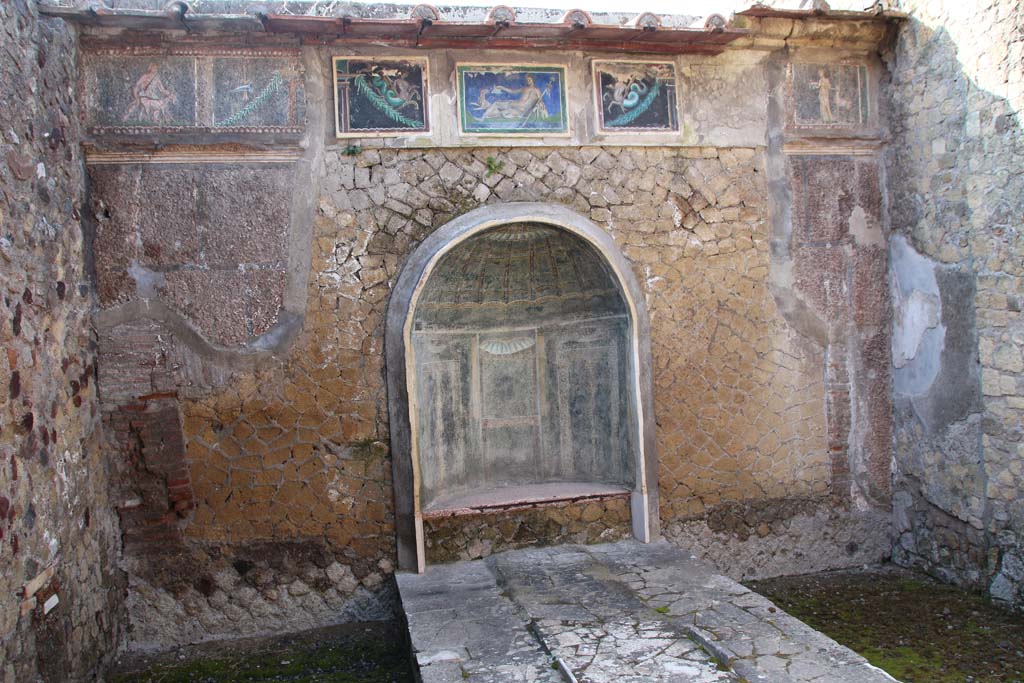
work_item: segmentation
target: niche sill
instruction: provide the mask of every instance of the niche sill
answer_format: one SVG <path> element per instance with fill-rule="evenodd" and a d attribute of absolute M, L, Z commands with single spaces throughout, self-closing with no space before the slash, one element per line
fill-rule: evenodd
<path fill-rule="evenodd" d="M 629 496 L 632 489 L 620 485 L 586 482 L 560 482 L 552 483 L 499 487 L 439 497 L 424 508 L 422 514 L 423 519 L 430 519 L 479 514 L 496 511 L 538 506 L 553 503 L 569 502 Z"/>

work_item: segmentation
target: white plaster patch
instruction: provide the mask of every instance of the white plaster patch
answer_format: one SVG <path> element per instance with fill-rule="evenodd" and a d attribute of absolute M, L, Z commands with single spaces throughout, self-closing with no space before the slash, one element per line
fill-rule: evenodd
<path fill-rule="evenodd" d="M 965 121 L 965 134 L 969 137 L 977 137 L 981 135 L 980 112 L 978 111 L 972 111 L 967 114 Z"/>
<path fill-rule="evenodd" d="M 881 227 L 877 225 L 873 226 L 869 224 L 865 210 L 860 206 L 855 206 L 851 212 L 848 221 L 849 231 L 858 245 L 865 246 L 884 246 L 885 242 L 882 233 Z"/>
<path fill-rule="evenodd" d="M 657 283 L 663 281 L 664 278 L 658 276 L 654 276 L 651 274 L 651 270 L 649 266 L 645 266 L 645 288 L 647 293 L 651 293 Z M 647 303 L 649 307 L 650 305 L 649 297 Z"/>
<path fill-rule="evenodd" d="M 80 503 L 80 492 L 72 476 L 76 470 L 76 465 L 82 456 L 65 449 L 62 454 L 55 458 L 54 466 L 57 477 L 56 483 L 59 496 L 69 515 Z M 59 539 L 46 537 L 46 539 L 50 547 L 52 557 L 59 548 Z M 84 527 L 84 519 L 80 519 L 79 525 Z"/>
<path fill-rule="evenodd" d="M 44 615 L 50 613 L 59 603 L 59 598 L 57 594 L 53 594 L 45 602 L 43 606 L 44 611 Z"/>
<path fill-rule="evenodd" d="M 946 331 L 942 322 L 942 304 L 935 272 L 936 263 L 918 253 L 903 236 L 894 236 L 890 245 L 892 270 L 891 285 L 894 316 L 892 343 L 894 374 L 894 389 L 897 393 L 915 395 L 926 392 L 939 372 Z"/>
<path fill-rule="evenodd" d="M 157 294 L 157 288 L 165 285 L 166 281 L 165 274 L 150 270 L 139 264 L 138 261 L 133 261 L 128 270 L 128 274 L 135 280 L 137 293 L 141 298 L 154 298 Z"/>
<path fill-rule="evenodd" d="M 458 653 L 450 650 L 444 650 L 431 654 L 417 654 L 417 661 L 420 666 L 425 666 L 436 663 L 443 662 L 454 662 L 463 661 L 464 658 Z"/>
<path fill-rule="evenodd" d="M 914 289 L 909 295 L 897 304 L 897 313 L 894 320 L 893 343 L 893 366 L 900 369 L 916 357 L 926 330 L 935 328 L 939 323 L 940 302 L 936 296 Z"/>
<path fill-rule="evenodd" d="M 50 529 L 45 529 L 43 533 L 43 539 L 49 553 L 48 560 L 56 557 L 60 549 L 60 539 L 52 533 Z"/>

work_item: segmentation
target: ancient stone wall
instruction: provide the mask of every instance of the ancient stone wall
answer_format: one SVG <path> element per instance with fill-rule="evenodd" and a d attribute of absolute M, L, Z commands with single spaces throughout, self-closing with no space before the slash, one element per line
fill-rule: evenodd
<path fill-rule="evenodd" d="M 132 581 L 139 644 L 259 630 L 271 623 L 293 628 L 343 612 L 346 598 L 376 589 L 395 562 L 386 401 L 382 364 L 382 325 L 390 287 L 405 256 L 425 234 L 478 204 L 523 200 L 563 202 L 610 231 L 647 287 L 654 352 L 662 514 L 669 536 L 708 547 L 704 519 L 726 504 L 789 499 L 804 501 L 802 511 L 832 508 L 833 472 L 826 434 L 823 350 L 794 331 L 779 313 L 768 284 L 770 260 L 762 149 L 571 148 L 436 150 L 365 150 L 353 156 L 339 146 L 324 151 L 316 210 L 305 322 L 292 350 L 253 369 L 220 370 L 215 382 L 185 379 L 204 360 L 153 321 L 120 323 L 103 335 L 112 381 L 124 366 L 137 368 L 144 382 L 132 391 L 133 403 L 119 407 L 143 444 L 172 394 L 181 414 L 180 442 L 163 439 L 187 465 L 188 503 L 179 509 L 158 486 L 155 509 L 173 529 L 174 545 L 151 524 L 142 528 L 150 550 L 140 550 Z M 589 518 L 578 522 L 569 511 L 555 529 L 548 513 L 510 514 L 508 534 L 478 534 L 479 520 L 431 522 L 427 534 L 436 533 L 434 558 L 469 557 L 525 542 L 602 538 Z M 836 561 L 882 556 L 877 529 L 853 527 L 842 505 L 824 541 Z M 753 534 L 724 523 L 713 528 L 723 537 L 763 538 L 786 528 L 784 513 L 755 522 Z M 170 549 L 204 569 L 190 579 L 164 569 Z M 144 471 L 169 484 L 171 476 L 150 463 L 128 479 L 138 490 Z M 605 528 L 621 527 L 621 511 L 599 511 Z M 295 548 L 316 545 L 318 556 L 308 560 Z M 292 558 L 290 570 L 273 561 L 275 554 Z M 343 566 L 340 584 L 323 572 Z M 489 172 L 488 159 L 500 160 L 500 171 Z"/>
<path fill-rule="evenodd" d="M 1024 7 L 1011 0 L 970 3 L 905 0 L 900 7 L 911 12 L 890 56 L 893 142 L 888 160 L 895 238 L 892 245 L 895 322 L 893 349 L 896 413 L 894 513 L 898 540 L 893 557 L 901 563 L 922 568 L 946 580 L 983 590 L 1003 602 L 1024 606 L 1024 406 L 1024 322 L 1022 318 L 1024 155 L 1021 115 L 1024 99 Z"/>
<path fill-rule="evenodd" d="M 454 146 L 433 146 L 429 138 L 351 141 L 333 136 L 331 47 L 298 47 L 279 35 L 244 44 L 226 35 L 126 46 L 99 31 L 82 38 L 86 81 L 152 84 L 158 76 L 167 106 L 142 114 L 121 94 L 95 87 L 85 97 L 91 218 L 94 222 L 102 416 L 117 449 L 113 494 L 124 532 L 133 648 L 281 630 L 387 614 L 396 548 L 384 352 L 384 316 L 401 267 L 423 237 L 471 209 L 518 201 L 559 203 L 607 231 L 634 270 L 650 317 L 660 511 L 663 534 L 737 575 L 760 576 L 877 561 L 888 553 L 888 301 L 885 289 L 873 289 L 887 265 L 884 185 L 878 162 L 877 66 L 863 53 L 800 53 L 796 70 L 786 50 L 678 58 L 680 82 L 707 96 L 682 108 L 683 130 L 639 144 L 612 144 L 583 125 L 594 100 L 588 94 L 574 115 L 574 139 L 459 139 Z M 431 560 L 474 557 L 526 544 L 607 539 L 625 532 L 626 503 L 612 499 L 425 520 Z M 251 78 L 282 78 L 268 93 L 262 126 L 220 125 L 214 113 L 229 106 L 246 59 L 260 65 Z M 458 56 L 432 51 L 432 110 L 454 112 L 445 72 Z M 564 53 L 570 90 L 585 88 L 589 65 L 582 53 Z M 741 98 L 739 83 L 758 85 Z M 443 139 L 458 135 L 450 121 Z"/>
<path fill-rule="evenodd" d="M 85 266 L 88 245 L 80 218 L 85 190 L 76 102 L 77 40 L 61 21 L 39 19 L 35 1 L 15 0 L 0 4 L 0 84 L 0 260 L 0 344 L 4 349 L 0 368 L 0 681 L 93 681 L 115 651 L 123 631 L 125 582 L 118 568 L 119 529 L 109 496 L 108 451 L 100 435 L 96 384 L 97 352 L 89 315 L 95 297 Z"/>
<path fill-rule="evenodd" d="M 540 545 L 553 545 L 566 543 L 585 544 L 612 542 L 630 537 L 630 513 L 628 496 L 621 496 L 569 501 L 532 506 L 522 506 L 518 509 L 503 509 L 477 514 L 465 519 L 452 516 L 425 519 L 427 563 L 440 563 L 481 558 L 502 550 Z"/>

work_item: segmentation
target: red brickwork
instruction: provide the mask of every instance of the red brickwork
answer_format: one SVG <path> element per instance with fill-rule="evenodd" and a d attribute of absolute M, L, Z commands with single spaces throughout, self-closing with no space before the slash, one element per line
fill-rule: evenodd
<path fill-rule="evenodd" d="M 123 491 L 134 495 L 122 502 L 118 509 L 123 529 L 126 551 L 133 551 L 138 544 L 179 542 L 178 521 L 193 509 L 194 501 L 183 444 L 180 413 L 175 394 L 155 394 L 140 398 L 138 403 L 123 405 L 105 414 L 105 424 L 109 434 L 117 445 L 121 459 Z"/>

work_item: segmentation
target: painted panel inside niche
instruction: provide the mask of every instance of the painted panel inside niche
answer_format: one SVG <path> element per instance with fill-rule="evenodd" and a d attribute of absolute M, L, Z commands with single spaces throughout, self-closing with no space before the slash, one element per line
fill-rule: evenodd
<path fill-rule="evenodd" d="M 399 135 L 407 133 L 421 133 L 429 131 L 427 80 L 428 76 L 427 61 L 421 58 L 359 58 L 335 57 L 334 62 L 336 117 L 336 132 L 338 137 Z"/>
<path fill-rule="evenodd" d="M 869 95 L 866 66 L 854 64 L 796 64 L 791 67 L 791 108 L 794 123 L 801 125 L 826 126 L 858 126 L 867 123 L 869 115 Z"/>
<path fill-rule="evenodd" d="M 671 63 L 657 62 L 595 61 L 593 65 L 598 126 L 602 132 L 635 131 L 679 131 L 675 68 Z"/>
<path fill-rule="evenodd" d="M 412 333 L 417 390 L 415 427 L 418 431 L 422 502 L 425 508 L 449 497 L 511 487 L 564 482 L 597 482 L 632 487 L 636 437 L 631 427 L 629 322 L 624 300 L 599 252 L 573 234 L 542 224 L 517 223 L 496 227 L 469 238 L 444 255 L 430 275 L 416 309 Z"/>
<path fill-rule="evenodd" d="M 561 66 L 515 65 L 457 65 L 460 129 L 466 134 L 535 135 L 565 135 L 569 133 L 566 103 L 565 68 Z"/>

